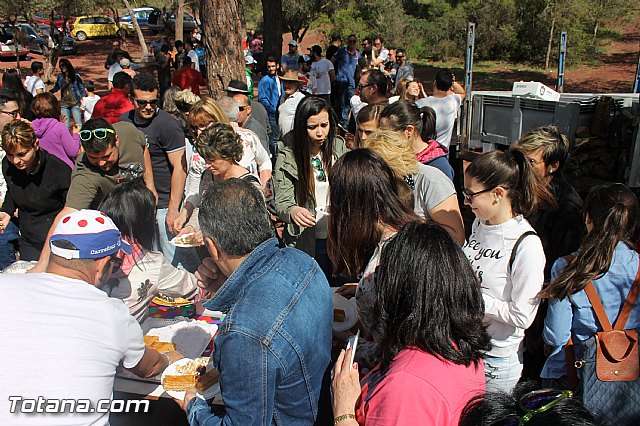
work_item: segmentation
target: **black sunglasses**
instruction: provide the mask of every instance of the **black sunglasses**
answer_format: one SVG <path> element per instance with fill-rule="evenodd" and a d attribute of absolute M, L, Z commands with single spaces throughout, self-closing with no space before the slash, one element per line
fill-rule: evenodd
<path fill-rule="evenodd" d="M 362 90 L 364 88 L 373 86 L 377 85 L 374 83 L 370 83 L 368 84 L 358 84 L 357 86 L 358 90 Z"/>
<path fill-rule="evenodd" d="M 149 105 L 153 107 L 157 106 L 159 101 L 158 99 L 147 100 L 141 99 L 134 99 L 134 100 L 139 106 L 144 107 L 147 105 Z"/>

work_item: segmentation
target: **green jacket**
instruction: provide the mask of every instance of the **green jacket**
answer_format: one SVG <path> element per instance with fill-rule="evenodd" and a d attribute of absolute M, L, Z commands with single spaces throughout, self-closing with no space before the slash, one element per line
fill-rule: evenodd
<path fill-rule="evenodd" d="M 290 247 L 294 247 L 305 252 L 314 258 L 315 255 L 315 227 L 308 228 L 300 227 L 291 221 L 290 214 L 292 208 L 298 206 L 296 199 L 295 184 L 298 178 L 298 173 L 293 151 L 288 147 L 283 147 L 279 153 L 276 163 L 274 179 L 275 179 L 275 203 L 276 213 L 280 219 L 286 223 L 283 234 L 283 238 L 286 245 Z M 344 139 L 339 136 L 335 137 L 333 162 L 347 152 L 347 150 Z M 305 206 L 300 206 L 305 208 L 315 215 L 315 202 L 313 197 L 309 197 Z"/>

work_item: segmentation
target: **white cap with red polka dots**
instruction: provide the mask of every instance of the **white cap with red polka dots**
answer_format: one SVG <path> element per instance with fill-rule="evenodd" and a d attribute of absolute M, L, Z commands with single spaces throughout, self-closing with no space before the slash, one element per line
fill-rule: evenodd
<path fill-rule="evenodd" d="M 128 254 L 132 253 L 131 248 L 127 242 L 122 240 L 120 231 L 109 217 L 101 212 L 93 210 L 79 210 L 64 216 L 58 223 L 50 240 L 51 252 L 66 259 L 95 259 L 110 256 L 117 253 L 121 250 Z M 74 247 L 60 247 L 60 241 L 66 241 Z"/>

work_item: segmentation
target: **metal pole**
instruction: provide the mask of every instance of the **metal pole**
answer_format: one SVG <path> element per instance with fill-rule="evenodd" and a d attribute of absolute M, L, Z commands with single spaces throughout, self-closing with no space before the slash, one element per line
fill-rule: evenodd
<path fill-rule="evenodd" d="M 639 50 L 638 60 L 635 78 L 633 89 L 633 93 L 640 93 L 640 52 Z"/>
<path fill-rule="evenodd" d="M 563 93 L 564 85 L 564 77 L 566 56 L 567 32 L 561 32 L 560 43 L 559 63 L 557 81 L 557 90 L 559 93 Z"/>
<path fill-rule="evenodd" d="M 465 99 L 465 107 L 463 111 L 462 119 L 463 127 L 462 148 L 465 149 L 468 147 L 468 142 L 470 134 L 471 124 L 471 101 L 473 60 L 475 40 L 475 23 L 471 22 L 468 22 L 467 33 L 467 43 L 465 63 L 465 90 L 466 94 Z"/>

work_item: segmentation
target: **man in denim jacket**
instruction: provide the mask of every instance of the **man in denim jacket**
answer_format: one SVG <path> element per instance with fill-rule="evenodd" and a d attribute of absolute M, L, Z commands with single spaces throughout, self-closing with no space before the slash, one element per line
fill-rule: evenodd
<path fill-rule="evenodd" d="M 201 203 L 199 219 L 206 246 L 211 255 L 198 270 L 199 284 L 209 290 L 217 290 L 211 299 L 203 304 L 209 309 L 222 311 L 227 314 L 216 335 L 213 360 L 220 376 L 220 383 L 225 410 L 214 414 L 207 403 L 190 392 L 185 396 L 186 411 L 191 425 L 312 425 L 318 414 L 318 403 L 322 379 L 330 361 L 332 330 L 332 295 L 325 277 L 316 262 L 303 252 L 289 248 L 280 249 L 271 227 L 262 194 L 250 183 L 237 178 L 214 183 L 205 193 Z"/>

